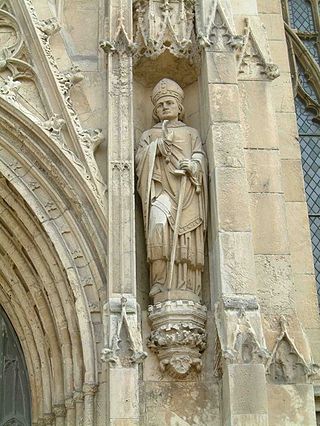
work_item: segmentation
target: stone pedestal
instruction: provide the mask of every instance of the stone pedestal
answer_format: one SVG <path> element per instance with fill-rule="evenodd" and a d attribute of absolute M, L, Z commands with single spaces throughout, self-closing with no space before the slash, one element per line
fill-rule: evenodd
<path fill-rule="evenodd" d="M 179 378 L 183 378 L 193 369 L 199 372 L 202 366 L 201 353 L 206 348 L 206 332 L 205 328 L 206 318 L 206 307 L 198 303 L 192 301 L 182 300 L 175 300 L 156 304 L 149 307 L 149 318 L 152 324 L 152 329 L 148 346 L 157 353 L 159 358 L 161 372 L 166 370 L 173 376 Z"/>

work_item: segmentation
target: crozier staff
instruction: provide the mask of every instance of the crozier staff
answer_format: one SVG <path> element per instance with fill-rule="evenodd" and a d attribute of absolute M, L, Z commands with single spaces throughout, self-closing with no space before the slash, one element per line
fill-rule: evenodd
<path fill-rule="evenodd" d="M 136 170 L 138 178 L 138 191 L 142 200 L 148 261 L 150 265 L 150 276 L 151 286 L 150 295 L 155 297 L 155 301 L 169 299 L 186 299 L 197 300 L 201 290 L 201 275 L 204 264 L 204 242 L 206 227 L 207 204 L 206 165 L 206 156 L 197 130 L 188 126 L 181 121 L 183 116 L 184 109 L 182 103 L 184 95 L 183 91 L 177 83 L 168 79 L 163 79 L 155 87 L 152 94 L 152 101 L 154 105 L 153 116 L 157 123 L 153 128 L 144 132 L 141 138 L 136 155 Z"/>

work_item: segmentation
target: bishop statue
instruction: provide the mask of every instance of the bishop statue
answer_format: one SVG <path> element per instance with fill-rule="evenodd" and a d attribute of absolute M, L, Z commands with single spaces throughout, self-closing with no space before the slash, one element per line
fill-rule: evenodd
<path fill-rule="evenodd" d="M 183 122 L 184 110 L 183 104 L 184 92 L 177 82 L 164 78 L 155 86 L 152 93 L 153 117 L 157 124 L 143 133 L 136 154 L 136 170 L 138 178 L 138 189 L 142 202 L 145 234 L 147 249 L 147 258 L 150 268 L 150 293 L 155 303 L 167 300 L 191 300 L 198 302 L 201 296 L 201 282 L 204 265 L 204 244 L 207 226 L 207 206 L 208 202 L 207 187 L 206 155 L 198 131 Z"/>

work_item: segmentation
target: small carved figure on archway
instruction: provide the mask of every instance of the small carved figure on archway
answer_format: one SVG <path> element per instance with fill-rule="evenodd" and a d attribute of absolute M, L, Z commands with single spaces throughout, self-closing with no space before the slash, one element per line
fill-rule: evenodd
<path fill-rule="evenodd" d="M 184 93 L 181 87 L 174 81 L 163 78 L 155 87 L 152 94 L 152 101 L 154 105 L 153 116 L 157 123 L 153 128 L 144 132 L 141 138 L 136 155 L 136 169 L 138 177 L 138 191 L 142 200 L 148 261 L 150 266 L 151 294 L 155 301 L 174 300 L 182 299 L 198 301 L 201 290 L 201 277 L 204 265 L 204 242 L 207 224 L 206 156 L 197 130 L 186 125 L 182 120 L 184 109 L 182 104 Z"/>

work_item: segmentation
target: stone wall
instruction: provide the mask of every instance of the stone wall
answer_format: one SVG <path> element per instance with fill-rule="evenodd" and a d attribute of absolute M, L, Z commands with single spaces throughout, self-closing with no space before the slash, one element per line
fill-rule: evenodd
<path fill-rule="evenodd" d="M 318 384 L 320 327 L 311 245 L 288 55 L 280 0 L 226 0 L 194 2 L 107 0 L 0 0 L 4 50 L 0 67 L 0 183 L 1 198 L 0 301 L 20 339 L 30 378 L 33 424 L 78 425 L 244 425 L 315 424 L 314 385 Z M 141 201 L 137 194 L 134 159 L 141 134 L 152 126 L 152 88 L 162 78 L 173 78 L 184 90 L 185 123 L 200 133 L 208 161 L 208 226 L 200 300 L 165 300 L 162 306 L 151 298 Z M 167 368 L 160 368 L 159 352 L 150 349 L 150 335 L 155 329 L 157 311 L 170 319 L 167 325 L 185 324 L 190 341 L 197 335 L 190 324 L 206 317 L 206 348 L 202 347 L 197 367 L 180 376 Z M 190 354 L 190 345 L 183 344 L 184 356 Z M 174 352 L 176 343 L 170 342 L 165 349 Z"/>

